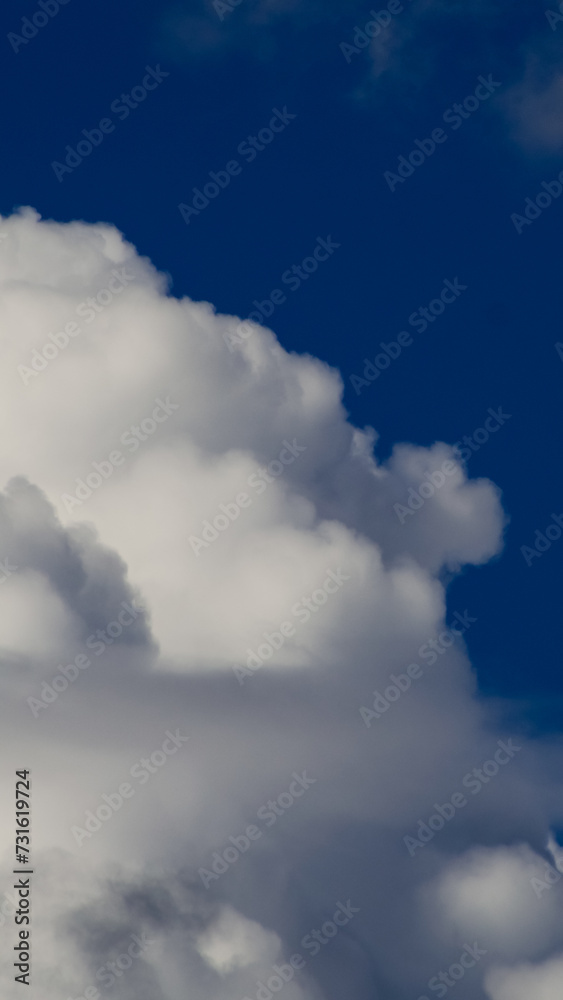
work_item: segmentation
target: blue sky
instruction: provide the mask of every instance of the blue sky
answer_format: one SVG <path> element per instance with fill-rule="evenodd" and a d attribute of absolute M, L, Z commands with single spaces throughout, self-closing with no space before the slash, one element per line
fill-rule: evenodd
<path fill-rule="evenodd" d="M 504 548 L 483 564 L 441 568 L 440 580 L 447 583 L 447 616 L 466 609 L 478 620 L 465 639 L 480 694 L 514 730 L 539 738 L 560 733 L 563 700 L 561 586 L 563 535 L 538 557 L 523 554 L 563 510 L 563 478 L 561 473 L 563 374 L 559 246 L 563 206 L 563 125 L 558 111 L 563 90 L 563 20 L 547 19 L 545 3 L 479 0 L 470 5 L 429 0 L 404 0 L 370 43 L 363 32 L 377 6 L 342 0 L 244 0 L 227 12 L 207 0 L 122 0 L 118 3 L 69 0 L 23 44 L 21 24 L 41 8 L 25 1 L 1 13 L 4 54 L 0 67 L 4 100 L 2 216 L 29 204 L 45 219 L 110 223 L 169 279 L 172 295 L 212 303 L 217 312 L 244 318 L 275 294 L 266 322 L 286 351 L 318 358 L 340 371 L 350 423 L 375 430 L 377 462 L 385 462 L 402 441 L 429 449 L 436 441 L 452 445 L 483 427 L 492 409 L 508 416 L 467 461 L 467 474 L 496 484 L 507 520 Z M 413 339 L 376 379 L 359 385 L 365 368 L 403 330 Z M 440 297 L 445 281 L 463 290 L 426 324 L 412 322 L 413 315 Z M 186 221 L 180 210 L 211 182 L 215 171 L 226 186 Z M 93 129 L 98 144 L 67 171 L 60 166 L 85 135 Z M 124 109 L 122 98 L 152 79 L 158 81 L 138 106 Z M 332 252 L 295 272 L 326 241 Z M 263 129 L 265 140 L 253 156 L 245 142 Z M 385 180 L 403 162 L 403 182 Z M 465 118 L 450 109 L 466 101 Z M 355 36 L 363 46 L 350 52 Z"/>
<path fill-rule="evenodd" d="M 529 47 L 559 44 L 540 4 L 526 3 L 515 15 L 507 4 L 484 4 L 472 12 L 456 9 L 450 15 L 408 3 L 396 17 L 399 45 L 386 69 L 367 49 L 346 55 L 342 48 L 370 18 L 361 4 L 333 4 L 324 12 L 305 3 L 288 12 L 252 20 L 247 2 L 220 17 L 211 5 L 139 3 L 85 5 L 73 0 L 15 54 L 7 42 L 1 73 L 6 93 L 3 212 L 31 203 L 44 217 L 110 221 L 172 278 L 174 294 L 212 301 L 218 310 L 245 316 L 278 285 L 282 274 L 310 254 L 318 235 L 340 242 L 339 251 L 278 308 L 270 323 L 286 349 L 315 354 L 341 370 L 346 386 L 345 403 L 355 424 L 375 426 L 380 435 L 377 453 L 384 458 L 395 441 L 454 442 L 480 426 L 488 408 L 502 406 L 513 417 L 500 434 L 471 458 L 470 475 L 490 477 L 501 489 L 510 524 L 502 557 L 484 571 L 470 572 L 451 587 L 450 600 L 473 608 L 480 623 L 469 641 L 475 667 L 486 692 L 526 698 L 533 716 L 554 724 L 553 699 L 562 695 L 558 656 L 562 635 L 557 598 L 561 555 L 557 546 L 528 568 L 519 550 L 563 508 L 563 492 L 558 465 L 563 364 L 554 347 L 559 335 L 558 258 L 554 250 L 563 203 L 555 203 L 519 235 L 510 217 L 563 167 L 563 148 L 518 142 L 502 101 L 521 78 Z M 358 396 L 349 381 L 381 342 L 402 330 L 412 312 L 435 297 L 444 279 L 457 277 L 469 287 L 464 297 L 417 340 L 399 364 Z M 297 116 L 251 163 L 239 155 L 243 170 L 205 211 L 185 224 L 177 207 L 235 157 L 238 144 L 267 125 L 276 107 Z M 382 175 L 443 124 L 446 110 L 473 93 L 481 75 L 503 83 L 456 131 L 446 124 L 447 140 L 392 193 Z M 117 126 L 76 170 L 58 181 L 51 164 L 109 113 Z M 158 64 L 169 76 L 123 121 L 109 110 L 113 101 L 142 82 L 146 66 Z M 22 5 L 3 15 L 4 33 L 20 31 L 20 19 L 36 9 Z M 204 31 L 196 17 L 214 33 L 208 48 L 198 34 Z"/>

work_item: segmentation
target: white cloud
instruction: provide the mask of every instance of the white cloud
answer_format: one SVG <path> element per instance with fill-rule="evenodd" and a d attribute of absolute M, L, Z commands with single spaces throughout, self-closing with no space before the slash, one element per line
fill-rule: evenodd
<path fill-rule="evenodd" d="M 488 994 L 492 1000 L 528 1000 L 533 996 L 535 1000 L 557 1000 L 561 993 L 561 984 L 563 977 L 563 958 L 559 958 L 548 961 L 536 966 L 528 965 L 520 965 L 510 970 L 505 969 L 492 972 L 487 978 L 486 984 Z"/>
<path fill-rule="evenodd" d="M 519 961 L 524 958 L 537 959 L 544 955 L 546 947 L 559 948 L 563 947 L 563 931 L 560 926 L 563 913 L 563 897 L 555 892 L 539 898 L 532 888 L 531 879 L 541 877 L 544 867 L 536 853 L 524 844 L 512 847 L 476 848 L 458 858 L 445 869 L 435 890 L 437 902 L 443 915 L 444 925 L 451 921 L 465 936 L 478 935 L 480 941 L 497 960 Z"/>
<path fill-rule="evenodd" d="M 230 907 L 224 907 L 215 923 L 210 926 L 198 939 L 197 946 L 203 958 L 219 973 L 224 974 L 238 968 L 243 968 L 260 962 L 271 963 L 277 958 L 280 951 L 281 942 L 277 935 L 267 932 L 257 923 L 244 918 Z"/>
<path fill-rule="evenodd" d="M 164 654 L 183 664 L 236 660 L 264 629 L 277 627 L 303 593 L 315 588 L 326 568 L 363 563 L 368 576 L 378 572 L 379 554 L 355 536 L 358 529 L 380 547 L 386 562 L 408 557 L 434 573 L 447 563 L 482 562 L 498 551 L 502 520 L 496 492 L 489 483 L 466 483 L 462 471 L 413 525 L 399 526 L 387 499 L 435 461 L 435 451 L 401 447 L 384 470 L 373 463 L 366 449 L 357 454 L 357 438 L 344 416 L 339 375 L 317 360 L 285 353 L 268 331 L 260 331 L 234 355 L 225 348 L 222 333 L 233 320 L 215 316 L 210 306 L 165 298 L 161 278 L 107 227 L 57 226 L 27 214 L 5 221 L 8 237 L 0 249 L 7 261 L 17 256 L 21 271 L 9 267 L 1 306 L 14 332 L 3 374 L 0 408 L 18 429 L 1 457 L 0 472 L 4 482 L 22 473 L 45 489 L 64 524 L 80 518 L 94 522 L 104 542 L 120 553 L 151 606 L 155 636 Z M 14 369 L 21 363 L 31 364 L 32 354 L 90 292 L 102 286 L 111 265 L 117 262 L 138 277 L 42 371 L 24 385 Z M 195 561 L 189 537 L 201 536 L 202 526 L 243 490 L 251 495 L 252 505 Z M 247 483 L 257 467 L 276 458 L 285 441 L 297 440 L 307 450 L 262 497 Z M 152 436 L 134 442 L 126 432 L 152 413 L 155 399 L 167 397 L 178 407 Z M 361 606 L 372 598 L 353 582 L 334 615 L 345 614 L 348 601 Z M 104 482 L 98 467 L 117 449 L 123 461 Z M 83 497 L 70 516 L 63 495 Z M 99 487 L 76 493 L 78 484 L 92 476 Z M 315 628 L 308 638 L 309 649 L 315 647 Z M 63 230 L 73 251 L 72 261 L 62 235 Z M 452 453 L 442 445 L 439 458 Z"/>
<path fill-rule="evenodd" d="M 473 698 L 475 681 L 461 640 L 368 732 L 357 713 L 367 694 L 418 657 L 418 649 L 445 626 L 445 575 L 466 563 L 480 565 L 501 551 L 505 520 L 498 490 L 487 480 L 470 480 L 461 466 L 415 516 L 400 524 L 393 508 L 425 474 L 455 456 L 450 445 L 398 446 L 387 463 L 378 463 L 375 432 L 352 427 L 341 404 L 341 376 L 318 359 L 286 353 L 271 332 L 260 328 L 234 353 L 222 337 L 239 320 L 215 314 L 211 305 L 169 298 L 163 277 L 109 226 L 44 222 L 27 210 L 2 221 L 7 238 L 0 244 L 0 321 L 5 332 L 0 384 L 0 417 L 11 429 L 0 455 L 0 553 L 20 568 L 0 588 L 0 646 L 4 668 L 0 717 L 6 750 L 0 801 L 12 808 L 11 767 L 31 766 L 34 774 L 34 850 L 62 886 L 56 902 L 61 916 L 48 947 L 38 944 L 38 970 L 46 999 L 82 989 L 90 976 L 144 920 L 163 942 L 163 950 L 120 982 L 119 1000 L 178 1000 L 188 992 L 198 1000 L 254 997 L 256 981 L 272 976 L 271 964 L 302 948 L 302 938 L 351 897 L 360 915 L 285 987 L 286 1000 L 329 1000 L 347 990 L 362 1000 L 390 992 L 407 999 L 446 959 L 452 939 L 431 892 L 423 911 L 415 906 L 421 882 L 440 886 L 453 921 L 464 928 L 481 921 L 507 963 L 528 931 L 527 917 L 505 921 L 519 895 L 510 883 L 529 863 L 509 856 L 457 873 L 453 860 L 483 841 L 498 851 L 516 840 L 538 852 L 558 819 L 554 792 L 561 751 L 525 748 L 508 770 L 414 860 L 404 849 L 403 836 L 459 786 L 461 775 L 487 758 L 502 729 L 493 709 Z M 185 750 L 122 804 L 80 851 L 80 915 L 65 889 L 65 872 L 76 849 L 70 830 L 130 778 L 131 766 L 160 747 L 167 729 L 191 736 Z M 282 817 L 206 892 L 196 872 L 217 849 L 257 821 L 257 810 L 287 787 L 288 775 L 306 769 L 317 781 L 299 808 Z M 26 385 L 17 369 L 76 316 L 76 307 L 105 288 L 112 268 L 126 268 L 134 279 Z M 238 686 L 231 668 L 288 619 L 300 625 L 248 686 Z M 36 718 L 26 702 L 86 648 L 92 664 Z M 253 501 L 196 557 L 189 539 L 243 491 Z M 142 597 L 147 611 L 96 656 L 91 640 L 133 598 Z M 261 492 L 248 479 L 295 441 L 306 450 Z M 343 587 L 300 619 L 294 609 L 322 587 L 329 569 L 350 576 Z M 168 395 L 179 407 L 133 448 L 126 438 Z M 94 462 L 108 475 L 71 514 L 61 498 L 95 470 Z M 560 920 L 555 890 L 539 901 L 544 940 L 554 945 Z M 425 950 L 401 959 L 406 914 Z M 480 901 L 488 876 L 499 892 L 484 913 Z M 10 868 L 13 839 L 7 826 L 2 841 L 4 871 Z M 116 466 L 107 458 L 117 449 L 125 460 Z M 124 856 L 135 874 L 122 875 Z M 3 995 L 16 996 L 8 980 Z"/>

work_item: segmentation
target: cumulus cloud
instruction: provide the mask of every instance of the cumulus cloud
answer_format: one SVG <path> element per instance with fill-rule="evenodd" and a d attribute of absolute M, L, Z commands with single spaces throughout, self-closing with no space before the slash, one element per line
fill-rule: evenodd
<path fill-rule="evenodd" d="M 477 936 L 487 950 L 498 961 L 518 962 L 524 958 L 537 959 L 543 956 L 547 949 L 560 950 L 563 945 L 561 918 L 563 911 L 563 896 L 557 892 L 539 894 L 534 889 L 534 881 L 543 875 L 545 867 L 537 853 L 524 843 L 508 847 L 474 848 L 458 857 L 445 868 L 436 884 L 432 886 L 432 899 L 439 906 L 445 928 L 450 922 L 468 937 Z"/>
<path fill-rule="evenodd" d="M 497 970 L 487 978 L 487 991 L 492 1000 L 525 1000 L 532 995 L 539 1000 L 555 1000 L 560 993 L 563 973 L 563 958 L 558 958 L 541 964 L 537 966 L 521 965 L 511 970 Z"/>
<path fill-rule="evenodd" d="M 341 375 L 320 360 L 285 352 L 273 332 L 256 325 L 234 352 L 227 342 L 239 319 L 216 314 L 211 304 L 171 298 L 164 278 L 112 226 L 42 221 L 32 209 L 2 220 L 0 309 L 4 342 L 0 403 L 4 426 L 11 426 L 0 457 L 0 557 L 10 569 L 0 586 L 0 652 L 3 663 L 2 727 L 8 749 L 0 794 L 11 808 L 10 767 L 33 767 L 34 854 L 43 874 L 36 884 L 36 975 L 44 996 L 80 995 L 101 967 L 127 953 L 129 935 L 145 932 L 158 941 L 116 978 L 113 995 L 160 1000 L 250 998 L 297 954 L 303 959 L 283 987 L 286 1000 L 328 1000 L 341 995 L 410 997 L 477 929 L 509 972 L 525 940 L 529 961 L 542 961 L 560 946 L 557 885 L 546 899 L 527 891 L 533 858 L 545 865 L 549 832 L 562 819 L 555 792 L 561 747 L 522 740 L 516 757 L 412 856 L 405 843 L 511 733 L 504 732 L 498 708 L 477 699 L 463 631 L 446 632 L 446 581 L 465 564 L 480 565 L 501 552 L 506 519 L 498 490 L 490 481 L 471 479 L 450 444 L 398 444 L 387 462 L 378 461 L 376 432 L 351 426 L 343 407 Z M 447 460 L 453 472 L 402 524 L 394 508 Z M 388 707 L 367 728 L 359 709 L 391 689 Z M 13 835 L 5 827 L 2 848 L 4 886 L 9 893 Z M 10 970 L 4 973 L 3 996 L 16 996 Z M 340 906 L 354 908 L 345 924 L 332 919 Z M 459 616 L 478 630 L 470 609 L 458 608 Z M 529 932 L 537 909 L 542 932 Z"/>

